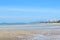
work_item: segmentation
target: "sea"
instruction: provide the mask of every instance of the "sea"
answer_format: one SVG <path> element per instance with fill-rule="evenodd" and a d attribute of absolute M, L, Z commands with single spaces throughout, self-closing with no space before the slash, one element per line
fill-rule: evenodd
<path fill-rule="evenodd" d="M 30 30 L 37 29 L 41 29 L 52 28 L 60 28 L 60 26 L 37 26 L 39 25 L 35 26 L 31 26 L 21 25 L 0 25 L 0 30 Z"/>

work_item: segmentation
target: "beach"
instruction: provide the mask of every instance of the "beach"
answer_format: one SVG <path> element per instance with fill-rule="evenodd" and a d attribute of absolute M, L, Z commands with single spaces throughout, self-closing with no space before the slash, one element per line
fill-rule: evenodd
<path fill-rule="evenodd" d="M 33 25 L 33 26 L 32 25 L 29 26 L 29 25 L 2 25 L 0 26 L 0 40 L 60 40 L 60 28 L 39 28 L 39 27 L 38 28 L 34 28 L 35 25 Z M 49 27 L 51 24 L 49 24 L 49 26 L 47 24 L 42 24 L 45 25 Z M 32 26 L 32 28 L 29 29 L 28 27 L 31 27 Z M 53 27 L 57 25 L 54 25 Z M 38 26 L 37 24 L 36 26 Z M 25 28 L 22 27 L 25 27 Z M 60 26 L 58 25 L 58 26 Z M 14 28 L 16 28 L 14 29 Z M 41 25 L 41 24 L 40 24 Z M 21 26 L 21 27 L 20 27 Z M 10 28 L 10 29 L 9 28 Z M 11 28 L 12 28 L 12 29 Z M 17 28 L 17 29 L 16 29 Z M 22 28 L 23 28 L 23 29 Z M 26 29 L 25 28 L 26 28 Z M 4 30 L 3 30 L 4 29 Z"/>
<path fill-rule="evenodd" d="M 0 30 L 0 40 L 36 40 L 34 38 L 36 38 L 36 39 L 39 38 L 39 40 L 41 39 L 42 40 L 43 39 L 43 40 L 60 40 L 60 29 L 39 29 L 39 30 L 29 30 L 28 32 L 27 30 L 14 30 L 14 31 L 11 31 L 11 30 Z M 39 35 L 40 35 L 40 36 Z M 37 38 L 36 38 L 37 37 Z"/>

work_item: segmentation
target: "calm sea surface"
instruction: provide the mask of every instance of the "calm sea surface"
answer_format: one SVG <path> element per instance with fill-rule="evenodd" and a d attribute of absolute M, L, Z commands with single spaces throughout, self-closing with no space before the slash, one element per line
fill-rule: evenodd
<path fill-rule="evenodd" d="M 60 28 L 60 26 L 26 26 L 14 25 L 0 25 L 0 30 L 28 30 L 37 29 L 48 28 Z"/>

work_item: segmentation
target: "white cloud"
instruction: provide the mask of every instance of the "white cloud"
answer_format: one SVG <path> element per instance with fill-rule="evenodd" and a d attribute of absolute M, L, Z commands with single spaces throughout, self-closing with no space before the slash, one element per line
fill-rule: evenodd
<path fill-rule="evenodd" d="M 18 12 L 16 11 L 21 12 L 21 11 L 24 12 L 35 12 L 46 13 L 60 13 L 60 10 L 59 9 L 55 9 L 45 8 L 36 9 L 38 8 L 8 8 L 0 7 L 0 11 L 11 11 Z"/>
<path fill-rule="evenodd" d="M 4 19 L 11 20 L 28 20 L 26 19 L 31 20 L 40 20 L 41 18 L 44 19 L 47 17 L 41 17 L 37 16 L 37 17 L 25 16 L 27 17 L 23 16 L 0 16 L 0 19 Z"/>

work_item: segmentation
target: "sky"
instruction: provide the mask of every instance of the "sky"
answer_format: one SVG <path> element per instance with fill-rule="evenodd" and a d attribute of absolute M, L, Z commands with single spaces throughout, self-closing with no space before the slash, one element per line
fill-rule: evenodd
<path fill-rule="evenodd" d="M 45 20 L 43 21 L 54 19 L 60 19 L 60 0 L 0 0 L 0 23 L 3 22 L 13 23 L 16 22 L 31 22 L 40 21 Z"/>

